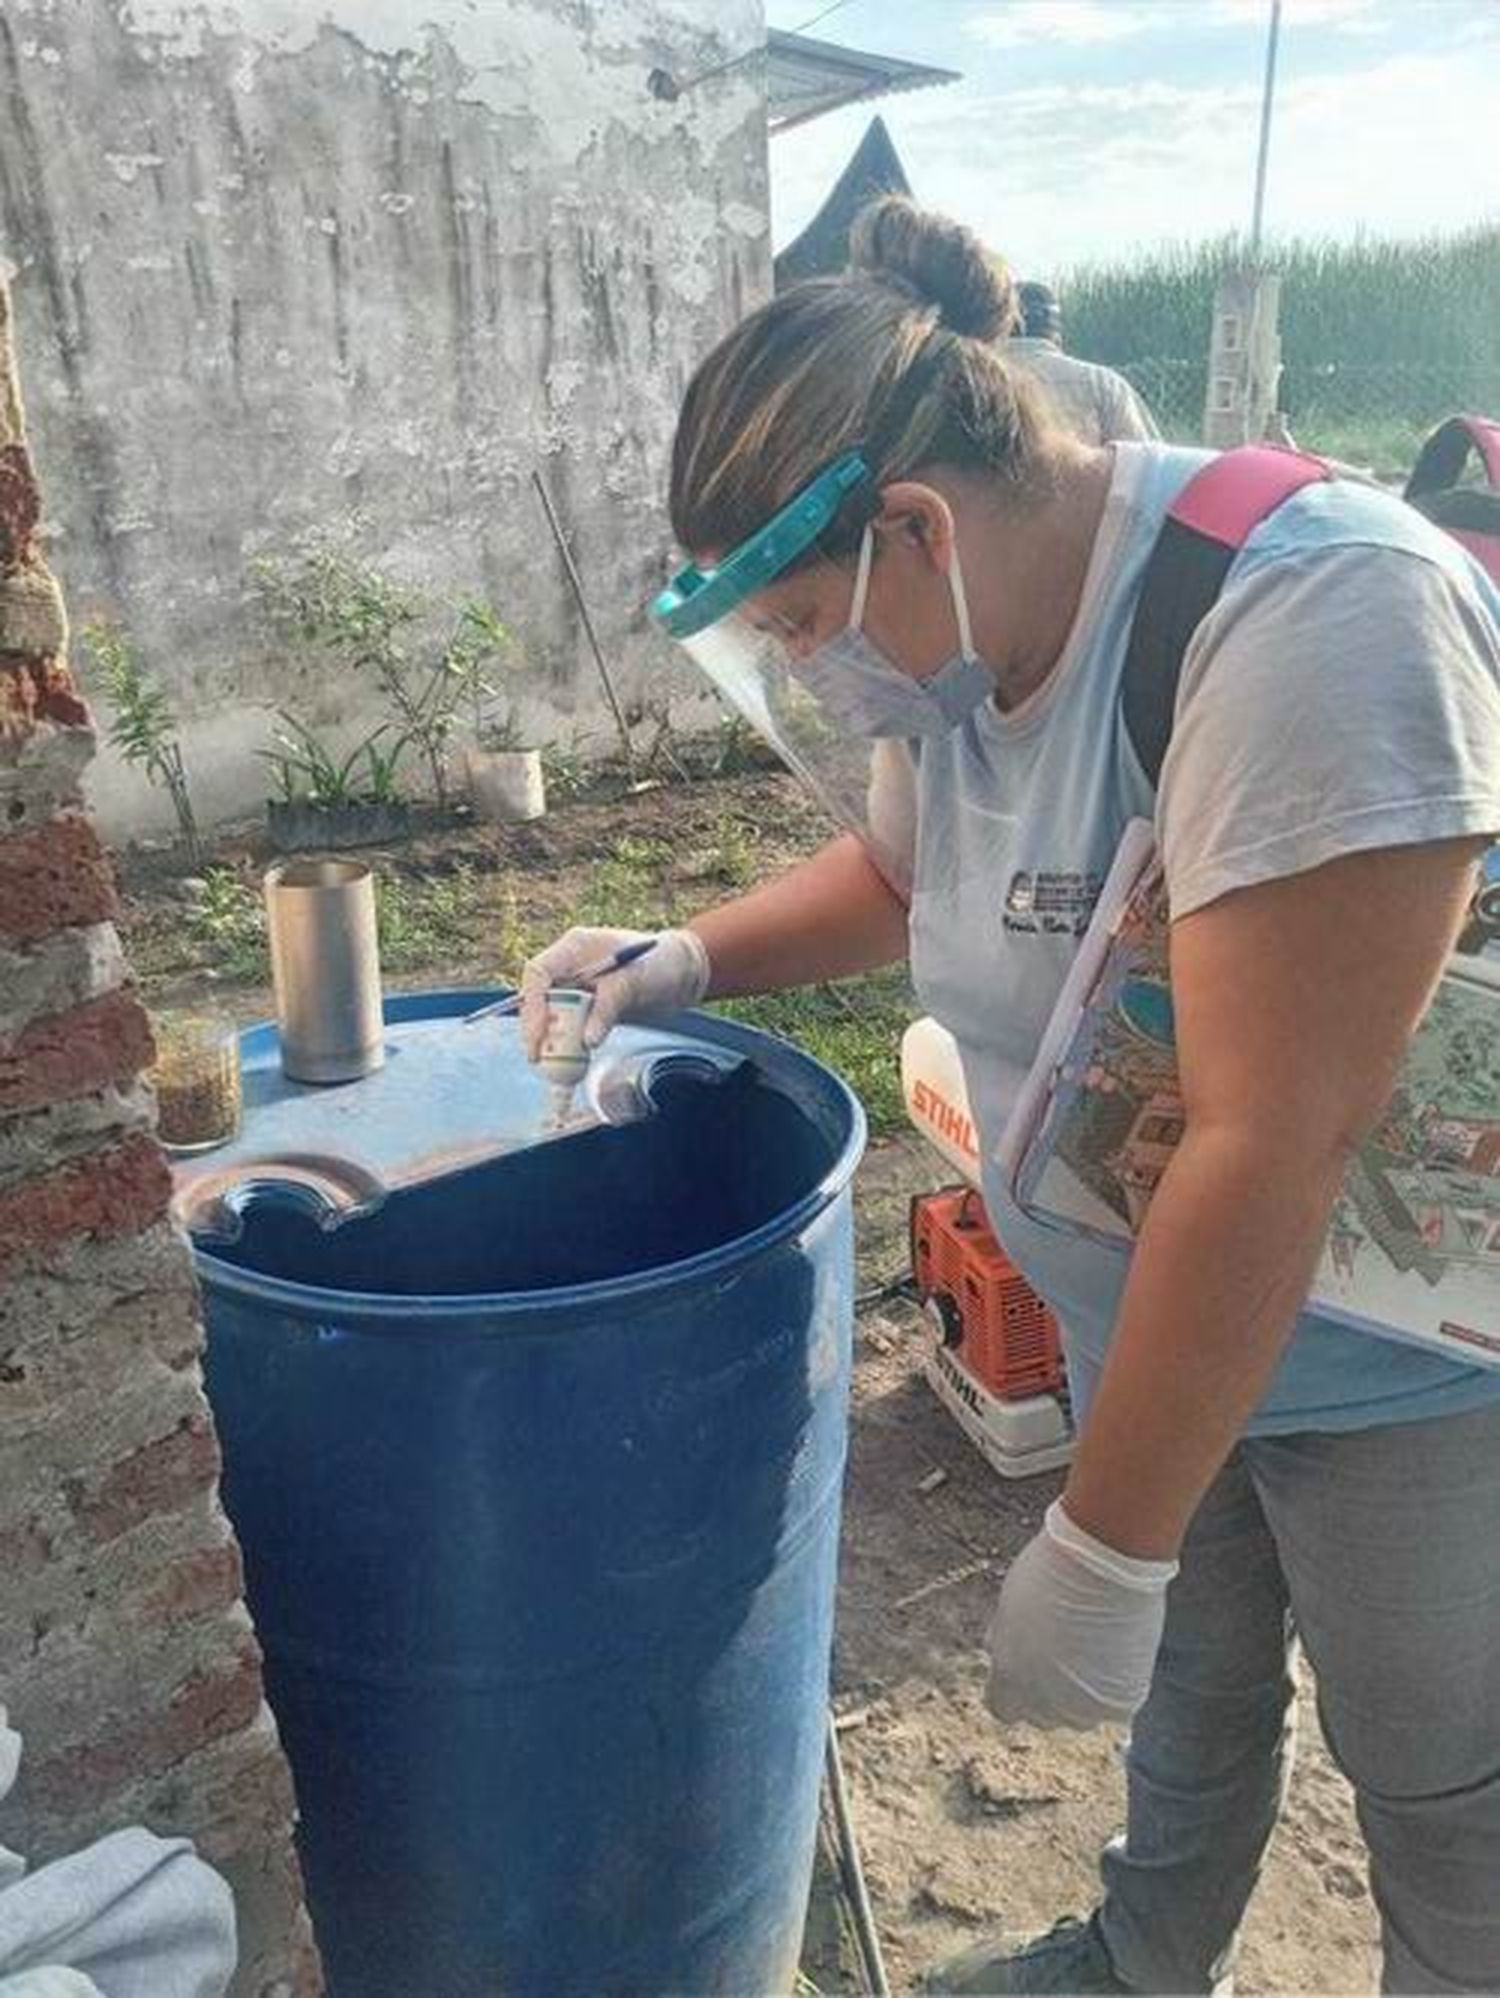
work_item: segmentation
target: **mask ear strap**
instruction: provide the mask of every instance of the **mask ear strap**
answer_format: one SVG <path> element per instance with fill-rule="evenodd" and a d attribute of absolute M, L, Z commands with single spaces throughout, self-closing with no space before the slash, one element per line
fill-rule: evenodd
<path fill-rule="evenodd" d="M 949 573 L 949 585 L 958 632 L 961 657 L 967 661 L 976 657 L 972 640 L 970 620 L 960 560 L 955 539 L 952 551 Z"/>
<path fill-rule="evenodd" d="M 862 533 L 847 627 L 851 632 L 858 632 L 862 625 L 873 553 L 873 528 L 867 523 Z"/>

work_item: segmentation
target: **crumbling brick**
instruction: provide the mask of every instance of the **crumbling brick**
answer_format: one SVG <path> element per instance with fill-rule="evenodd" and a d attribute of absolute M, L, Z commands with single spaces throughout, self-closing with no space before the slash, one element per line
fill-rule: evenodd
<path fill-rule="evenodd" d="M 80 815 L 68 814 L 18 835 L 0 839 L 0 942 L 30 943 L 66 927 L 94 924 L 115 918 L 117 907 L 110 863 L 91 824 Z"/>
<path fill-rule="evenodd" d="M 25 564 L 35 558 L 35 530 L 40 514 L 39 496 L 28 452 L 22 443 L 0 444 L 0 570 Z"/>
<path fill-rule="evenodd" d="M 198 1839 L 235 1894 L 240 1953 L 234 1998 L 314 1998 L 323 1987 L 294 1855 L 291 1781 L 263 1695 L 260 1656 L 243 1602 L 239 1551 L 217 1496 L 218 1448 L 197 1365 L 203 1333 L 188 1248 L 169 1222 L 170 1170 L 149 1125 L 150 1036 L 110 923 L 116 906 L 108 861 L 81 809 L 81 776 L 95 743 L 89 716 L 66 665 L 66 613 L 37 547 L 40 498 L 24 435 L 7 292 L 0 282 L 0 1462 L 0 1679 L 27 1742 L 20 1783 L 6 1805 L 6 1838 L 42 1861 L 130 1822 Z"/>
<path fill-rule="evenodd" d="M 52 1538 L 35 1519 L 27 1519 L 0 1531 L 0 1574 L 5 1575 L 7 1588 L 13 1588 L 41 1571 L 52 1558 L 54 1550 Z"/>
<path fill-rule="evenodd" d="M 140 1767 L 168 1768 L 198 1748 L 251 1723 L 262 1703 L 259 1650 L 247 1632 L 231 1665 L 178 1687 L 162 1710 L 121 1717 L 93 1739 L 24 1761 L 16 1793 L 20 1804 L 56 1815 L 79 1811 L 94 1798 L 120 1789 Z M 18 1705 L 17 1718 L 24 1730 L 25 1711 Z"/>
<path fill-rule="evenodd" d="M 34 1021 L 91 1001 L 117 989 L 125 981 L 124 959 L 116 931 L 107 923 L 65 930 L 17 949 L 0 945 L 0 1045 L 8 1044 Z"/>
<path fill-rule="evenodd" d="M 74 1480 L 66 1492 L 71 1511 L 96 1545 L 115 1538 L 148 1517 L 191 1500 L 213 1486 L 219 1470 L 219 1452 L 212 1428 L 206 1416 L 183 1420 L 171 1434 L 151 1441 L 108 1469 L 96 1487 L 89 1488 L 83 1480 Z"/>
<path fill-rule="evenodd" d="M 139 1136 L 99 1150 L 0 1191 L 0 1276 L 29 1255 L 75 1236 L 109 1236 L 136 1232 L 150 1226 L 166 1212 L 171 1192 L 170 1173 L 158 1144 L 148 1136 Z"/>
<path fill-rule="evenodd" d="M 41 567 L 15 569 L 7 574 L 0 570 L 0 654 L 20 654 L 31 660 L 46 659 L 60 661 L 68 636 L 66 616 L 60 591 L 50 574 Z"/>
<path fill-rule="evenodd" d="M 232 1539 L 218 1547 L 199 1550 L 183 1556 L 162 1572 L 147 1591 L 140 1608 L 146 1621 L 174 1622 L 194 1618 L 212 1610 L 226 1608 L 239 1601 L 243 1594 L 243 1565 L 237 1544 Z"/>
<path fill-rule="evenodd" d="M 0 1192 L 16 1181 L 93 1151 L 103 1142 L 151 1130 L 155 1120 L 155 1097 L 148 1085 L 133 1077 L 118 1084 L 109 1083 L 84 1095 L 66 1098 L 19 1116 L 0 1119 Z"/>
<path fill-rule="evenodd" d="M 40 719 L 35 711 L 36 681 L 34 671 L 21 675 L 0 671 L 0 710 L 19 701 L 19 690 L 31 690 L 19 729 L 7 735 L 0 712 L 0 835 L 24 833 L 62 813 L 79 809 L 82 803 L 82 776 L 96 748 L 93 727 L 81 724 L 63 725 Z"/>
<path fill-rule="evenodd" d="M 154 1044 L 148 1018 L 134 994 L 119 991 L 27 1025 L 7 1048 L 0 1046 L 0 1116 L 12 1115 L 84 1096 L 133 1077 L 154 1060 Z"/>
<path fill-rule="evenodd" d="M 89 711 L 65 663 L 59 658 L 34 657 L 26 651 L 0 649 L 0 740 L 23 738 L 41 722 L 61 727 L 86 729 L 92 725 Z"/>

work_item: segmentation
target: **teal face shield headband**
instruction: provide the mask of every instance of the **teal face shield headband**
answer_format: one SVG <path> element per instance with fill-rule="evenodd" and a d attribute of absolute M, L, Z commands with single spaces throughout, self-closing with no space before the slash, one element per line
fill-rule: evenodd
<path fill-rule="evenodd" d="M 760 528 L 711 568 L 684 567 L 655 599 L 650 613 L 657 626 L 679 642 L 721 696 L 763 739 L 839 825 L 856 833 L 892 888 L 905 899 L 910 889 L 910 844 L 903 778 L 904 746 L 892 741 L 875 743 L 853 732 L 815 695 L 780 620 L 745 608 L 812 549 L 850 495 L 873 477 L 861 452 L 849 451 L 829 465 Z M 852 604 L 855 576 L 828 560 L 829 571 L 846 581 Z"/>
<path fill-rule="evenodd" d="M 712 568 L 705 570 L 689 564 L 654 598 L 651 617 L 674 639 L 687 640 L 739 609 L 747 599 L 770 584 L 811 547 L 834 519 L 850 493 L 871 476 L 861 453 L 851 450 L 832 462 L 765 523 Z"/>

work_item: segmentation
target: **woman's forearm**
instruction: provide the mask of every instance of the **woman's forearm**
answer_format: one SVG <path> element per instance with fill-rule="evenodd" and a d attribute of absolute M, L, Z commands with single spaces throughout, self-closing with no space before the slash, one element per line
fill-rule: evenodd
<path fill-rule="evenodd" d="M 907 908 L 872 863 L 859 840 L 847 834 L 829 843 L 810 859 L 747 894 L 695 917 L 689 926 L 707 946 L 712 972 L 709 997 L 732 997 L 849 976 L 903 960 L 908 949 Z"/>
<path fill-rule="evenodd" d="M 1199 1501 L 1239 1436 L 1274 1372 L 1311 1283 L 1342 1174 L 1343 1157 L 1332 1153 L 1319 1165 L 1258 1133 L 1229 1128 L 1194 1132 L 1191 1125 L 1155 1194 L 1136 1248 L 1110 1353 L 1069 1477 L 1065 1507 L 1079 1525 L 1122 1552 L 1146 1558 L 1172 1558 Z"/>

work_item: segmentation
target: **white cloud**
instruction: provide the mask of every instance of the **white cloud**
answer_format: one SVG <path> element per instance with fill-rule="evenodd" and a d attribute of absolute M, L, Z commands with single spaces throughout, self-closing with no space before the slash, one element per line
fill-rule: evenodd
<path fill-rule="evenodd" d="M 1270 0 L 1193 0 L 1190 18 L 1184 14 L 1185 0 L 1078 0 L 993 0 L 991 5 L 966 17 L 964 32 L 992 48 L 1013 48 L 1036 43 L 1075 48 L 1100 47 L 1149 34 L 1180 36 L 1189 18 L 1192 31 L 1253 27 L 1263 29 L 1270 23 Z M 1391 26 L 1380 0 L 1283 0 L 1283 30 L 1322 28 L 1353 35 L 1383 34 Z"/>
<path fill-rule="evenodd" d="M 1388 24 L 1377 16 L 1376 0 L 1284 0 L 1282 25 L 1298 27 L 1332 27 L 1353 33 L 1382 32 Z M 1208 0 L 1199 18 L 1199 26 L 1267 26 L 1270 13 L 1269 0 Z"/>
<path fill-rule="evenodd" d="M 1143 245 L 1218 235 L 1248 224 L 1257 136 L 1259 77 L 1249 73 L 1236 82 L 1197 86 L 1151 79 L 1073 85 L 1048 81 L 1009 90 L 971 82 L 882 106 L 918 198 L 971 224 L 1027 275 L 1044 276 L 1073 263 L 1126 257 Z M 1274 235 L 1417 234 L 1474 225 L 1494 210 L 1493 86 L 1489 69 L 1455 39 L 1446 50 L 1395 54 L 1307 77 L 1287 76 L 1278 95 L 1270 158 L 1267 224 Z M 861 105 L 772 141 L 772 176 L 778 242 L 785 242 L 810 217 L 850 153 L 871 112 Z"/>
<path fill-rule="evenodd" d="M 1130 38 L 1159 24 L 1160 7 L 1128 5 L 1127 0 L 1008 0 L 1006 4 L 969 16 L 964 23 L 965 32 L 994 48 L 1012 47 L 1035 41 L 1074 46 L 1096 46 Z"/>

